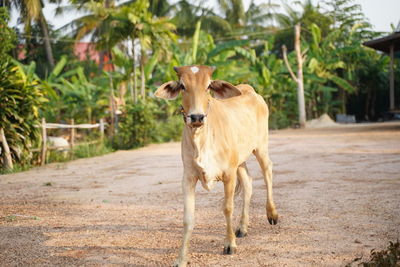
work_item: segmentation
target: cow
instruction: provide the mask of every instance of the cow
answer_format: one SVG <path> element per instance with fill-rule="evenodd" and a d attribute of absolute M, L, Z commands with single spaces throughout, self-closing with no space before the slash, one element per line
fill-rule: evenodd
<path fill-rule="evenodd" d="M 268 147 L 268 106 L 260 95 L 248 84 L 240 84 L 235 86 L 228 82 L 220 80 L 212 80 L 213 66 L 193 66 L 173 67 L 178 77 L 178 81 L 170 81 L 163 84 L 157 89 L 154 96 L 169 100 L 175 99 L 181 92 L 182 98 L 181 112 L 185 123 L 181 145 L 181 151 L 184 170 L 183 175 L 182 186 L 184 201 L 184 217 L 183 221 L 184 229 L 181 249 L 174 266 L 187 266 L 189 241 L 194 227 L 195 193 L 196 184 L 199 180 L 205 190 L 211 190 L 215 181 L 223 181 L 224 189 L 223 211 L 226 221 L 226 236 L 224 242 L 223 254 L 234 254 L 237 248 L 236 237 L 243 237 L 247 235 L 249 216 L 249 205 L 252 192 L 252 181 L 247 172 L 246 161 L 252 152 L 259 162 L 267 189 L 266 212 L 269 223 L 275 225 L 278 221 L 278 216 L 273 199 L 272 186 L 272 163 L 269 158 Z M 233 229 L 232 218 L 234 206 L 234 194 L 242 190 L 243 203 L 240 224 L 234 233 Z"/>

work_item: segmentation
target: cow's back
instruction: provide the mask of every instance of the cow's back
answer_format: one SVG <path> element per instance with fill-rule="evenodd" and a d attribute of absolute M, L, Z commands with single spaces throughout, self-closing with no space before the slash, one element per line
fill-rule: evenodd
<path fill-rule="evenodd" d="M 239 162 L 246 160 L 253 150 L 258 147 L 261 142 L 267 142 L 268 138 L 268 109 L 267 105 L 262 97 L 256 93 L 254 89 L 249 85 L 245 84 L 236 85 L 243 95 L 222 100 L 213 99 L 210 104 L 211 106 L 209 116 L 209 122 L 212 126 L 214 132 L 216 146 L 220 146 L 225 151 L 230 150 L 238 153 L 239 157 Z"/>

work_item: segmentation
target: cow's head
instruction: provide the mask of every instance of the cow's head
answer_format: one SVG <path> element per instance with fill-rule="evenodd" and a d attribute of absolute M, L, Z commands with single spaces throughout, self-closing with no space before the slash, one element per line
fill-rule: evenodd
<path fill-rule="evenodd" d="M 212 80 L 211 78 L 215 67 L 203 66 L 184 66 L 182 67 L 173 67 L 178 76 L 178 81 L 171 81 L 163 84 L 155 91 L 155 96 L 158 97 L 170 100 L 175 99 L 182 91 L 182 104 L 186 124 L 194 128 L 200 127 L 205 123 L 209 108 L 211 95 L 210 94 L 210 90 L 214 92 L 214 97 L 218 99 L 225 99 L 242 94 L 238 88 L 227 82 L 219 80 Z"/>

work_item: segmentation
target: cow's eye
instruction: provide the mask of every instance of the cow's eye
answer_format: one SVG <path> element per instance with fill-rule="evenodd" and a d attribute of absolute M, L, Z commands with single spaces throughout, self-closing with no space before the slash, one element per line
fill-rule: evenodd
<path fill-rule="evenodd" d="M 184 85 L 182 84 L 180 84 L 180 86 L 181 90 L 185 91 L 186 89 Z"/>

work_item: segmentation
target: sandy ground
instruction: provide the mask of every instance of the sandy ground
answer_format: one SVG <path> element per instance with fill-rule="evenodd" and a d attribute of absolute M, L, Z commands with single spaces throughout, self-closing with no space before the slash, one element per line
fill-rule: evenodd
<path fill-rule="evenodd" d="M 272 132 L 270 139 L 270 154 L 274 164 L 274 193 L 280 220 L 277 226 L 269 226 L 265 213 L 266 192 L 259 167 L 254 158 L 250 158 L 248 164 L 250 172 L 254 179 L 248 237 L 237 239 L 238 249 L 237 254 L 230 256 L 222 255 L 225 223 L 221 209 L 222 183 L 210 193 L 197 186 L 196 223 L 191 243 L 191 266 L 343 266 L 357 258 L 368 260 L 371 249 L 384 249 L 392 241 L 400 237 L 400 123 L 373 124 L 308 130 L 287 130 Z M 180 157 L 180 144 L 168 143 L 130 151 L 121 151 L 100 157 L 53 164 L 21 173 L 0 176 L 0 266 L 170 266 L 178 253 L 182 231 L 182 200 L 180 183 L 182 172 Z M 238 223 L 241 199 L 237 198 L 235 217 Z"/>

